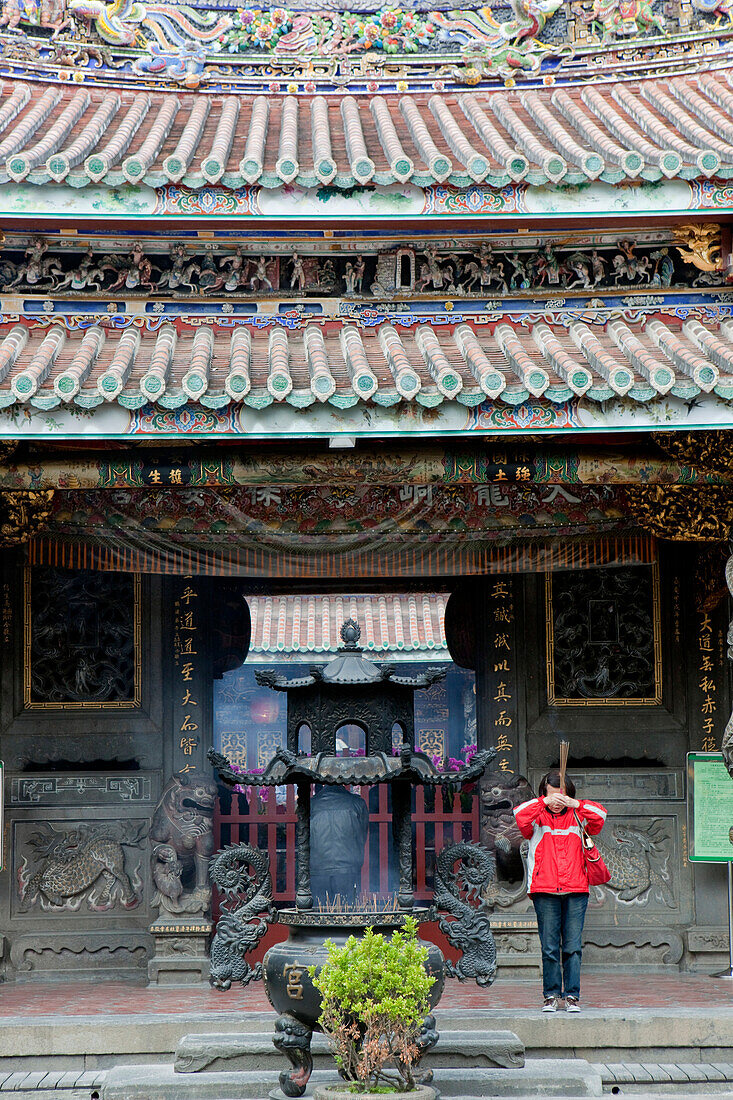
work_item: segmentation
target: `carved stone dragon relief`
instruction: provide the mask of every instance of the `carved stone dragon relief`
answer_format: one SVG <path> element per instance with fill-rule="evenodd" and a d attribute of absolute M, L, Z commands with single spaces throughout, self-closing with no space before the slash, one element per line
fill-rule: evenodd
<path fill-rule="evenodd" d="M 63 911 L 79 911 L 84 907 L 91 912 L 103 912 L 119 906 L 125 909 L 137 908 L 142 899 L 142 854 L 140 850 L 147 832 L 147 823 L 138 821 L 126 822 L 112 821 L 95 825 L 75 824 L 72 828 L 56 829 L 52 824 L 39 824 L 34 832 L 18 845 L 20 851 L 16 868 L 17 889 L 21 913 L 37 907 L 46 912 Z M 139 849 L 135 856 L 131 855 L 133 849 Z"/>
<path fill-rule="evenodd" d="M 593 838 L 611 874 L 611 880 L 604 887 L 593 887 L 600 892 L 609 891 L 619 904 L 632 904 L 644 907 L 655 901 L 669 908 L 677 908 L 670 862 L 672 851 L 672 841 L 667 823 L 662 818 L 653 818 L 645 830 L 622 823 L 611 823 L 600 837 Z"/>

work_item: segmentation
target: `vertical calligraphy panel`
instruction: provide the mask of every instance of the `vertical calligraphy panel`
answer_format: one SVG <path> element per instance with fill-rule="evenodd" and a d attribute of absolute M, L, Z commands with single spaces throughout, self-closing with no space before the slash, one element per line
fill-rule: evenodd
<path fill-rule="evenodd" d="M 516 622 L 518 598 L 518 584 L 513 576 L 490 578 L 483 583 L 480 595 L 480 612 L 477 645 L 477 725 L 480 748 L 496 747 L 499 751 L 494 767 L 508 774 L 519 773 L 518 689 L 517 666 Z"/>
<path fill-rule="evenodd" d="M 206 642 L 209 608 L 208 581 L 194 576 L 173 579 L 168 587 L 171 615 L 169 698 L 171 706 L 172 744 L 172 772 L 182 774 L 207 767 L 205 757 L 211 741 L 210 698 L 211 687 L 210 658 Z"/>
<path fill-rule="evenodd" d="M 725 643 L 727 620 L 725 602 L 720 596 L 723 580 L 723 560 L 721 555 L 710 552 L 698 554 L 693 576 L 694 603 L 690 616 L 692 628 L 690 632 L 689 647 L 690 703 L 690 748 L 706 751 L 719 751 L 728 713 L 727 690 L 727 664 L 725 654 Z"/>

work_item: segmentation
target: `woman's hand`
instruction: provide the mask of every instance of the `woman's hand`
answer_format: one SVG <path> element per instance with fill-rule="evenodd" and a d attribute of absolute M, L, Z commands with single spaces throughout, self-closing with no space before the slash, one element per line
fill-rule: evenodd
<path fill-rule="evenodd" d="M 552 811 L 558 812 L 567 809 L 578 809 L 580 805 L 579 801 L 563 793 L 558 792 L 547 795 L 544 799 L 545 805 Z"/>

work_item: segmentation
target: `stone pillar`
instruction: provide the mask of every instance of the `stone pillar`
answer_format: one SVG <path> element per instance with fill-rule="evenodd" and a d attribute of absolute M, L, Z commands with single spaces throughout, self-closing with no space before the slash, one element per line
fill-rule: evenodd
<path fill-rule="evenodd" d="M 208 878 L 208 862 L 213 852 L 213 817 L 217 790 L 204 754 L 211 743 L 211 651 L 209 623 L 211 612 L 211 592 L 207 580 L 193 575 L 172 578 L 164 585 L 167 647 L 164 655 L 167 726 L 170 732 L 167 757 L 172 772 L 153 816 L 150 833 L 150 856 L 154 891 L 153 904 L 160 912 L 150 928 L 156 950 L 147 967 L 150 983 L 163 984 L 209 980 L 208 945 L 212 930 L 211 911 L 211 889 Z"/>

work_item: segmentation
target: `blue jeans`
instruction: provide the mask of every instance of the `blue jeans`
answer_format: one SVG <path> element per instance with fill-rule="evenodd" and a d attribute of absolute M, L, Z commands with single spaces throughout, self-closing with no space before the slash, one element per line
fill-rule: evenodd
<path fill-rule="evenodd" d="M 543 993 L 544 997 L 557 996 L 572 996 L 580 998 L 580 975 L 582 951 L 582 932 L 589 895 L 578 893 L 565 895 L 539 894 L 531 895 L 537 917 L 543 968 Z"/>

